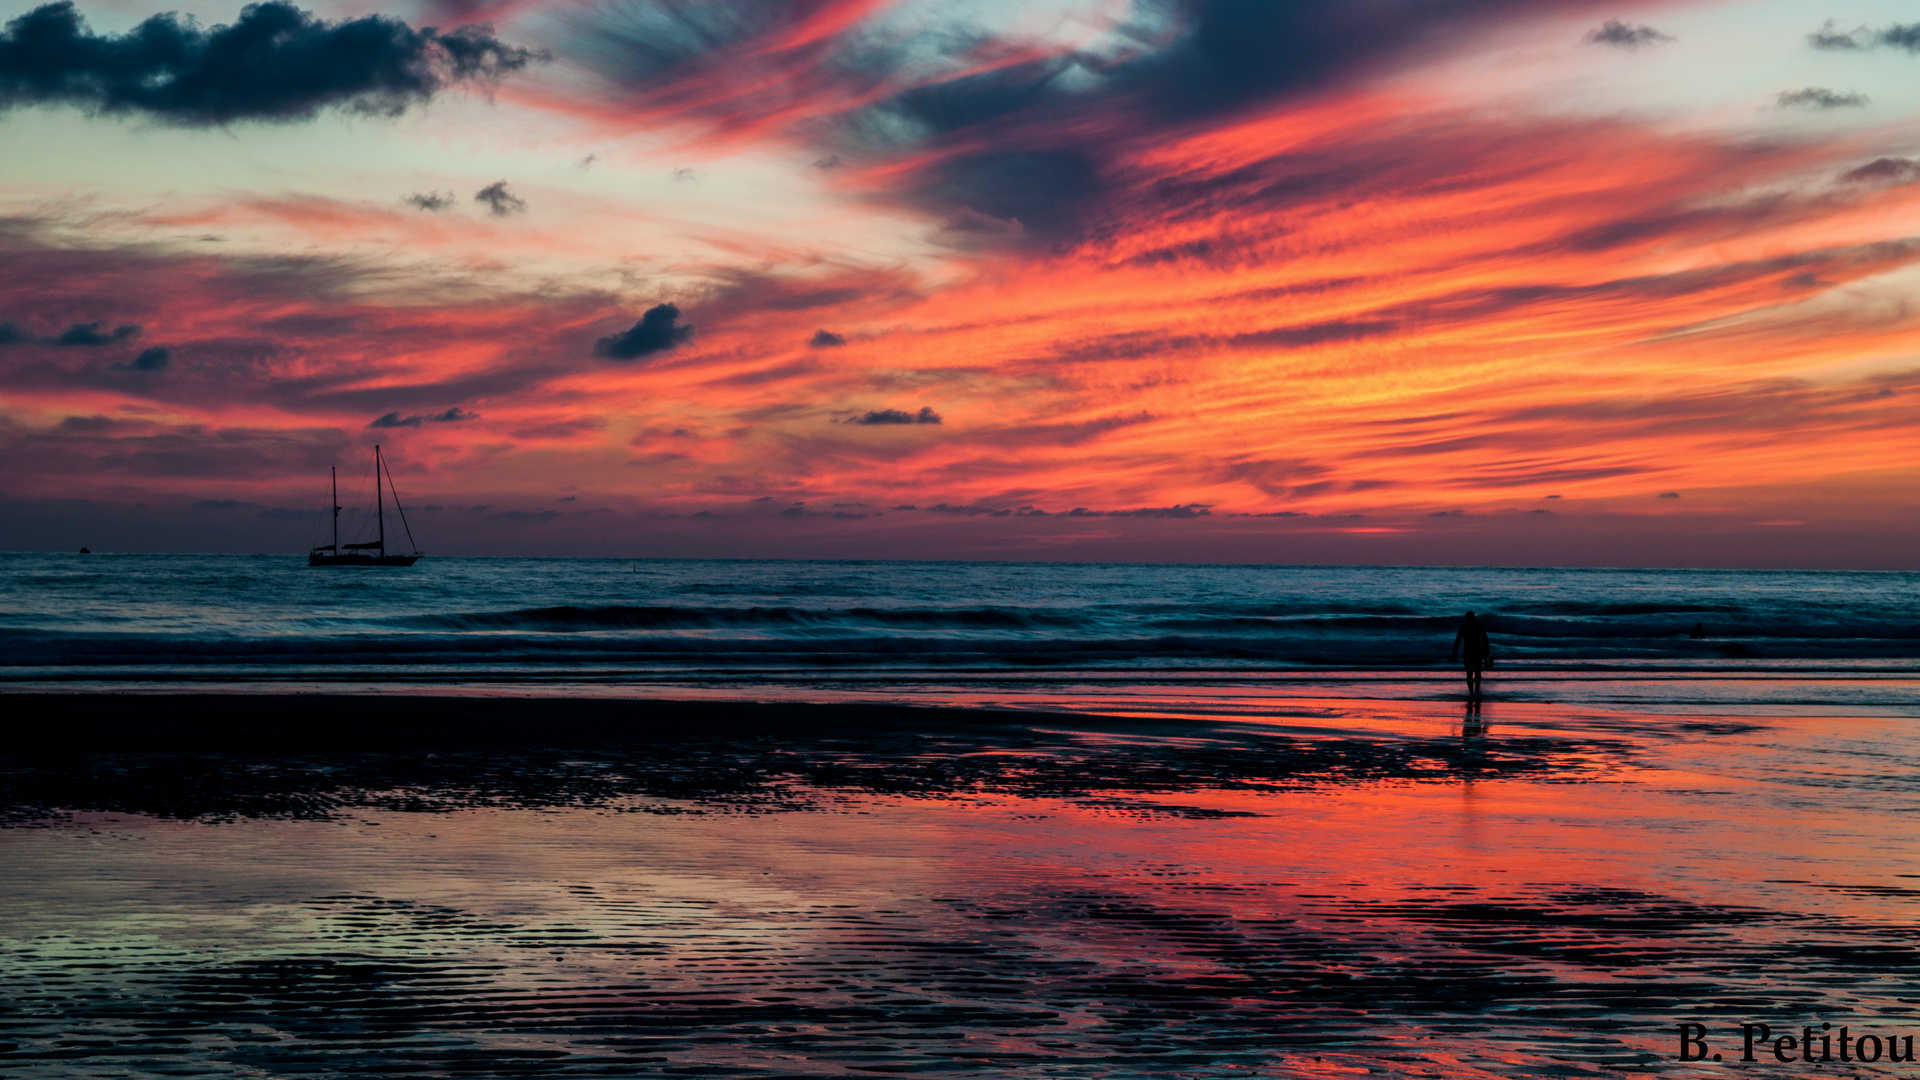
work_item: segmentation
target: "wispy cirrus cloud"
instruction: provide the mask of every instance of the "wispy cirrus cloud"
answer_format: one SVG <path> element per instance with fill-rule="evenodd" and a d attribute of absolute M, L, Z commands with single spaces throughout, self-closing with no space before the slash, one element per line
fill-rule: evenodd
<path fill-rule="evenodd" d="M 355 196 L 256 190 L 143 213 L 140 244 L 23 233 L 0 263 L 0 382 L 17 444 L 114 462 L 102 473 L 213 483 L 214 468 L 163 473 L 152 448 L 230 433 L 325 431 L 347 450 L 379 438 L 451 504 L 536 508 L 530 492 L 556 479 L 693 518 L 721 499 L 771 499 L 753 518 L 770 530 L 924 519 L 992 525 L 1088 518 L 1101 529 L 1195 528 L 1367 513 L 1437 529 L 1565 492 L 1568 504 L 1723 486 L 1775 487 L 1911 456 L 1906 382 L 1888 373 L 1920 343 L 1903 291 L 1920 258 L 1907 225 L 1920 218 L 1910 147 L 1801 131 L 1763 139 L 1574 109 L 1493 108 L 1454 87 L 1420 83 L 1427 57 L 1471 52 L 1534 19 L 1570 64 L 1651 66 L 1693 47 L 1649 26 L 1609 21 L 1577 4 L 1074 4 L 1055 20 L 876 0 L 546 5 L 441 6 L 548 33 L 565 63 L 501 96 L 552 163 L 488 159 L 462 180 L 430 163 Z M 285 502 L 270 489 L 313 462 L 283 450 L 195 498 Z M 288 252 L 186 247 L 163 230 L 264 235 Z M 762 235 L 784 184 L 818 197 L 785 236 Z M 668 205 L 719 207 L 700 224 L 669 220 Z M 565 189 L 592 155 L 594 199 Z M 1847 108 L 1831 89 L 1783 108 Z M 56 345 L 78 325 L 107 341 Z M 1770 109 L 1754 123 L 1812 126 Z M 541 221 L 517 215 L 523 189 Z"/>

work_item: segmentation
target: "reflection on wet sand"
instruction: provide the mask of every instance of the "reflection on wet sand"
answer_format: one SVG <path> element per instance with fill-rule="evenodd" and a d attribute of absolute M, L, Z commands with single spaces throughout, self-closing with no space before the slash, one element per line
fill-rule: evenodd
<path fill-rule="evenodd" d="M 845 729 L 652 731 L 640 737 L 493 738 L 480 711 L 465 745 L 444 749 L 345 742 L 215 749 L 186 741 L 122 751 L 51 746 L 6 760 L 13 828 L 0 833 L 8 874 L 0 886 L 0 1075 L 41 1076 L 379 1074 L 409 1076 L 731 1075 L 1232 1076 L 1254 1075 L 1563 1076 L 1631 1070 L 1697 1076 L 1674 1058 L 1677 1021 L 1704 1022 L 1717 1038 L 1741 1020 L 1911 1030 L 1920 847 L 1910 837 L 1916 743 L 1891 721 L 1663 718 L 1488 705 L 1370 707 L 1366 735 L 1328 735 L 1318 714 L 1265 725 L 877 715 Z"/>

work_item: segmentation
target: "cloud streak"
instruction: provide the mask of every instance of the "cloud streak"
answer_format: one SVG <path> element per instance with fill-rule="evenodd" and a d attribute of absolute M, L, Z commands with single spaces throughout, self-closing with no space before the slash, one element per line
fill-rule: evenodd
<path fill-rule="evenodd" d="M 453 407 L 439 413 L 402 415 L 396 411 L 386 413 L 370 422 L 366 427 L 374 429 L 418 428 L 424 423 L 456 423 L 480 418 L 477 414 L 468 412 L 458 407 Z"/>
<path fill-rule="evenodd" d="M 1636 121 L 1623 111 L 1494 109 L 1426 64 L 1486 64 L 1515 43 L 1601 71 L 1661 64 L 1669 34 L 1617 20 L 1568 4 L 1084 4 L 1058 25 L 869 0 L 548 6 L 519 0 L 486 9 L 516 28 L 558 27 L 585 67 L 513 83 L 498 107 L 511 118 L 471 171 L 400 172 L 322 192 L 260 190 L 132 215 L 74 213 L 56 224 L 0 223 L 0 424 L 23 462 L 0 495 L 148 490 L 276 507 L 322 456 L 393 445 L 404 485 L 448 506 L 514 507 L 532 529 L 558 481 L 589 504 L 782 529 L 1068 529 L 1061 537 L 1175 528 L 1196 539 L 1246 527 L 1461 529 L 1552 504 L 1562 521 L 1617 499 L 1623 512 L 1709 512 L 1722 489 L 1767 493 L 1914 459 L 1913 384 L 1898 360 L 1920 348 L 1906 283 L 1920 268 L 1920 166 L 1883 130 L 1832 137 L 1790 113 L 1860 105 L 1840 89 L 1803 88 L 1741 118 L 1768 134 Z M 538 229 L 502 175 L 538 177 Z M 515 163 L 537 121 L 547 173 Z M 258 445 L 265 465 L 217 465 Z M 63 458 L 95 469 L 38 474 Z"/>
<path fill-rule="evenodd" d="M 916 413 L 893 409 L 870 411 L 847 422 L 865 426 L 889 426 L 927 424 L 939 424 L 943 422 L 942 417 L 930 407 L 921 407 Z"/>
<path fill-rule="evenodd" d="M 1865 107 L 1870 101 L 1864 94 L 1856 92 L 1840 92 L 1825 88 L 1809 87 L 1798 90 L 1779 92 L 1776 101 L 1778 108 L 1802 108 L 1824 111 L 1839 108 Z"/>

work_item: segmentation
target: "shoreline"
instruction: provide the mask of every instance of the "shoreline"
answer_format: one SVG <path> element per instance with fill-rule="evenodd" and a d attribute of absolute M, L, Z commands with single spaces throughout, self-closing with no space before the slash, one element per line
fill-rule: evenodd
<path fill-rule="evenodd" d="M 631 673 L 557 673 L 544 678 L 302 677 L 272 678 L 102 678 L 96 673 L 60 680 L 0 679 L 0 700 L 10 711 L 67 709 L 94 719 L 115 720 L 105 702 L 145 702 L 176 718 L 187 702 L 203 702 L 216 714 L 265 705 L 303 717 L 319 702 L 358 702 L 419 727 L 432 714 L 498 715 L 500 709 L 549 714 L 570 726 L 671 724 L 675 715 L 737 729 L 805 730 L 822 725 L 1040 723 L 1064 726 L 1126 723 L 1282 725 L 1304 714 L 1383 721 L 1391 728 L 1461 722 L 1466 699 L 1458 671 L 1379 670 L 1202 672 L 1183 670 L 1023 670 L 1006 671 L 758 673 L 644 677 Z M 1599 716 L 1658 723 L 1660 718 L 1782 720 L 1795 718 L 1920 719 L 1920 671 L 1811 669 L 1759 672 L 1640 670 L 1545 672 L 1513 665 L 1489 670 L 1484 704 L 1508 721 L 1555 729 L 1568 718 Z"/>

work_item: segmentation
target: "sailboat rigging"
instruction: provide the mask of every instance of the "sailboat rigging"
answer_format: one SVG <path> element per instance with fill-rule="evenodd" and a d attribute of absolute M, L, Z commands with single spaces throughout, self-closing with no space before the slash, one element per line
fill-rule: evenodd
<path fill-rule="evenodd" d="M 413 539 L 390 474 L 384 463 L 380 448 L 376 444 L 374 457 L 377 539 L 373 542 L 340 544 L 339 535 L 339 518 L 342 508 L 338 502 L 337 467 L 332 468 L 332 497 L 331 502 L 332 544 L 316 546 L 309 551 L 308 566 L 412 566 L 422 555 Z M 383 474 L 386 489 L 393 492 L 395 506 L 409 545 L 413 550 L 411 554 L 388 554 L 384 525 L 384 495 L 382 485 Z"/>

